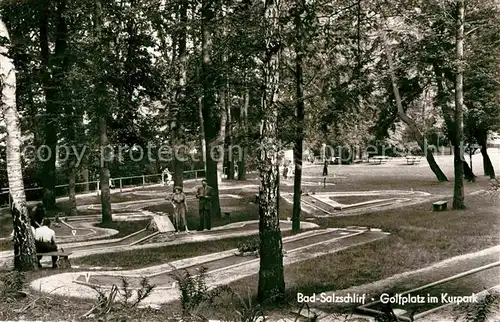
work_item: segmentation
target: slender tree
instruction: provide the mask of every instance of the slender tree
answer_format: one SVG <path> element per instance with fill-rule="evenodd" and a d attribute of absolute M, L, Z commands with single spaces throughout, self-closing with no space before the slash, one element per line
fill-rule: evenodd
<path fill-rule="evenodd" d="M 14 234 L 13 238 L 14 248 L 14 269 L 21 271 L 28 271 L 37 269 L 37 262 L 34 235 L 32 233 L 25 196 L 22 170 L 21 153 L 21 133 L 19 116 L 16 104 L 16 81 L 15 68 L 11 59 L 8 55 L 8 51 L 5 45 L 0 44 L 0 82 L 2 90 L 2 96 L 0 102 L 2 108 L 2 112 L 6 125 L 7 136 L 6 140 L 7 160 L 7 173 L 9 185 L 9 198 L 11 198 L 11 210 L 13 222 Z M 9 40 L 9 34 L 5 24 L 0 19 L 0 38 Z"/>
<path fill-rule="evenodd" d="M 392 85 L 397 107 L 398 117 L 409 127 L 417 142 L 423 151 L 431 169 L 434 172 L 439 182 L 448 181 L 447 177 L 442 171 L 436 161 L 431 151 L 427 150 L 426 142 L 415 121 L 407 115 L 403 107 L 400 93 L 399 91 L 398 84 L 392 59 L 392 54 L 383 27 L 379 22 L 379 33 L 382 39 L 383 44 L 386 57 Z"/>
<path fill-rule="evenodd" d="M 261 109 L 260 144 L 259 169 L 260 177 L 259 212 L 260 262 L 258 293 L 258 298 L 260 302 L 266 301 L 273 302 L 281 299 L 285 290 L 283 263 L 283 247 L 279 221 L 279 161 L 280 145 L 278 139 L 278 102 L 280 75 L 280 62 L 282 46 L 280 36 L 279 12 L 278 3 L 274 0 L 266 0 L 264 12 L 265 34 L 265 51 L 263 65 L 263 93 Z"/>
<path fill-rule="evenodd" d="M 53 79 L 51 76 L 51 64 L 49 44 L 50 1 L 46 0 L 42 0 L 39 4 L 39 10 L 40 56 L 41 66 L 40 70 L 43 88 L 45 95 L 45 120 L 44 124 L 45 144 L 48 148 L 43 165 L 42 184 L 43 182 L 43 203 L 47 209 L 54 209 L 56 204 L 55 196 L 56 174 L 56 149 L 57 139 L 58 113 L 56 103 L 56 87 L 53 83 Z"/>
<path fill-rule="evenodd" d="M 184 156 L 187 151 L 181 150 L 181 145 L 183 137 L 182 127 L 180 126 L 181 110 L 182 106 L 186 103 L 186 97 L 185 97 L 187 78 L 187 55 L 186 50 L 187 28 L 187 9 L 188 5 L 187 0 L 180 0 L 179 5 L 178 13 L 180 29 L 176 36 L 178 40 L 178 54 L 177 58 L 178 70 L 178 80 L 175 105 L 174 118 L 171 127 L 174 145 L 176 152 L 173 160 L 174 164 L 174 186 L 178 186 L 183 187 Z"/>
<path fill-rule="evenodd" d="M 304 38 L 304 29 L 302 20 L 302 16 L 305 11 L 305 0 L 296 0 L 295 4 L 294 13 L 295 41 L 295 78 L 296 94 L 295 98 L 296 112 L 296 129 L 294 147 L 293 151 L 295 167 L 294 184 L 293 210 L 292 217 L 292 232 L 300 232 L 301 198 L 301 189 L 303 153 L 304 129 L 305 108 L 304 95 L 303 62 L 305 53 Z"/>
<path fill-rule="evenodd" d="M 68 192 L 70 207 L 70 215 L 77 215 L 76 190 L 76 161 L 72 147 L 76 147 L 75 119 L 74 106 L 71 101 L 71 91 L 68 87 L 68 81 L 67 77 L 69 68 L 68 37 L 67 15 L 68 15 L 67 0 L 58 0 L 56 10 L 56 35 L 54 59 L 54 78 L 55 90 L 59 98 L 56 104 L 61 108 L 57 108 L 64 111 L 64 124 L 66 140 L 70 147 L 70 154 L 67 161 L 66 168 L 66 173 L 68 176 Z"/>
<path fill-rule="evenodd" d="M 111 159 L 112 153 L 110 149 L 107 131 L 108 106 L 104 99 L 107 97 L 106 83 L 102 75 L 97 76 L 94 94 L 94 101 L 99 132 L 100 160 L 100 187 L 101 197 L 102 223 L 107 223 L 112 222 L 112 215 L 109 180 L 110 176 L 109 163 Z M 96 65 L 102 66 L 101 57 L 101 35 L 103 23 L 103 18 L 102 5 L 100 0 L 95 0 L 94 5 L 94 33 Z M 100 69 L 97 73 L 101 73 Z"/>
<path fill-rule="evenodd" d="M 246 159 L 248 152 L 247 142 L 248 128 L 248 111 L 250 99 L 250 90 L 246 86 L 245 91 L 243 98 L 244 101 L 240 108 L 240 126 L 243 137 L 242 142 L 242 155 L 239 155 L 238 174 L 238 180 L 246 180 Z"/>
<path fill-rule="evenodd" d="M 213 32 L 216 14 L 215 9 L 215 4 L 213 1 L 203 0 L 201 9 L 202 49 L 202 78 L 203 86 L 202 109 L 203 126 L 205 142 L 205 163 L 207 184 L 213 188 L 212 207 L 212 214 L 219 218 L 221 214 L 218 188 L 219 182 L 219 176 L 217 166 L 217 161 L 214 157 L 214 153 L 218 142 L 218 130 L 221 128 L 216 116 L 216 84 L 215 73 L 212 58 Z M 224 116 L 225 112 L 220 114 Z"/>
<path fill-rule="evenodd" d="M 456 57 L 457 61 L 456 70 L 455 93 L 455 111 L 454 115 L 455 131 L 455 139 L 457 143 L 454 147 L 454 172 L 455 176 L 454 181 L 453 209 L 465 209 L 464 198 L 464 193 L 463 174 L 464 174 L 462 157 L 463 153 L 461 146 L 463 139 L 463 104 L 464 100 L 463 93 L 463 76 L 464 38 L 464 23 L 465 17 L 464 0 L 457 0 L 457 11 L 456 34 Z"/>

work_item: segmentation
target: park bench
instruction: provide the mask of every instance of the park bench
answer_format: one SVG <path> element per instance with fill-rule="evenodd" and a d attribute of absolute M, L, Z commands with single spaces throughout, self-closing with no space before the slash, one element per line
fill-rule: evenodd
<path fill-rule="evenodd" d="M 447 201 L 438 201 L 433 203 L 433 211 L 443 211 L 447 210 Z"/>
<path fill-rule="evenodd" d="M 383 164 L 381 163 L 386 163 L 388 161 L 389 157 L 385 156 L 375 156 L 371 159 L 373 160 L 373 164 L 378 165 Z"/>
<path fill-rule="evenodd" d="M 419 164 L 420 160 L 420 157 L 416 158 L 418 157 L 412 156 L 408 156 L 406 157 L 407 163 L 407 165 L 414 165 Z"/>
<path fill-rule="evenodd" d="M 65 269 L 66 268 L 71 268 L 71 264 L 69 260 L 69 256 L 73 253 L 71 252 L 65 252 L 60 250 L 60 251 L 51 252 L 45 253 L 37 253 L 37 256 L 58 256 L 59 258 L 59 268 Z"/>

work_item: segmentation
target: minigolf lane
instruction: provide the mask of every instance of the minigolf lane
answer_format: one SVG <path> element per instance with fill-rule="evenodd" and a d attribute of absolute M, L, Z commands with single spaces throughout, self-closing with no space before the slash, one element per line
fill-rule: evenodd
<path fill-rule="evenodd" d="M 302 195 L 302 203 L 305 210 L 309 213 L 316 217 L 323 217 L 352 215 L 358 215 L 370 211 L 388 209 L 401 207 L 425 202 L 429 200 L 431 196 L 429 193 L 418 191 L 390 190 L 384 191 L 363 191 L 341 192 L 318 192 L 306 193 Z M 282 198 L 289 203 L 293 203 L 293 193 L 282 194 Z"/>
<path fill-rule="evenodd" d="M 324 231 L 320 231 L 313 235 L 308 235 L 303 238 L 299 238 L 291 240 L 284 240 L 284 248 L 286 252 L 291 252 L 300 248 L 326 242 L 332 239 L 344 236 L 349 236 L 359 234 L 359 231 L 351 230 L 338 230 L 330 231 L 326 230 Z M 248 262 L 255 260 L 255 256 L 238 256 L 233 254 L 226 257 L 184 268 L 192 274 L 196 274 L 198 267 L 203 266 L 210 272 L 227 267 Z M 158 274 L 149 275 L 150 282 L 158 286 L 171 286 L 175 280 L 171 275 L 173 271 L 169 271 L 165 272 L 161 272 Z M 99 285 L 118 285 L 121 281 L 121 276 L 97 275 L 93 275 L 89 281 L 90 284 Z M 136 277 L 129 280 L 131 287 L 139 287 L 141 277 Z M 81 275 L 77 280 L 79 282 L 85 282 L 85 276 Z"/>
<path fill-rule="evenodd" d="M 147 276 L 151 284 L 157 285 L 151 296 L 143 304 L 157 304 L 169 302 L 178 299 L 179 294 L 172 275 L 176 271 L 181 273 L 185 269 L 196 275 L 198 267 L 203 266 L 207 268 L 207 286 L 210 287 L 228 283 L 258 273 L 260 259 L 255 257 L 234 256 L 235 250 L 218 253 L 201 256 L 137 270 L 123 271 L 65 273 L 42 278 L 32 282 L 31 287 L 42 291 L 65 296 L 84 297 L 95 297 L 95 292 L 88 286 L 98 286 L 104 291 L 109 290 L 113 284 L 121 285 L 121 276 L 126 277 L 132 288 L 137 287 L 141 277 Z M 348 229 L 326 229 L 306 232 L 298 235 L 283 238 L 285 253 L 283 261 L 287 265 L 332 253 L 358 245 L 375 241 L 385 237 L 387 233 L 364 230 Z"/>
<path fill-rule="evenodd" d="M 452 305 L 462 305 L 478 303 L 479 299 L 479 293 L 498 287 L 500 272 L 500 260 L 489 264 L 442 279 L 402 293 L 383 293 L 378 300 L 359 307 L 360 310 L 370 313 L 382 312 L 389 302 L 394 311 L 402 321 L 411 321 L 410 316 L 417 318 L 424 318 L 426 315 Z"/>

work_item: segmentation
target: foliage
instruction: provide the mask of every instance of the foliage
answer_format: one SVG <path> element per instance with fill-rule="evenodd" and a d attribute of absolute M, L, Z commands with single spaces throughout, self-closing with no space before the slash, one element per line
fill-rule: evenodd
<path fill-rule="evenodd" d="M 226 321 L 245 322 L 253 322 L 258 320 L 264 313 L 261 306 L 252 302 L 250 293 L 245 298 L 234 292 L 229 286 L 225 285 L 210 289 L 206 285 L 206 268 L 202 267 L 198 270 L 198 275 L 193 275 L 185 269 L 182 275 L 177 274 L 173 277 L 178 281 L 181 294 L 181 300 L 182 316 L 192 321 L 206 321 L 214 317 L 209 314 L 217 314 L 222 315 L 222 320 Z M 212 311 L 217 307 L 217 312 Z"/>
<path fill-rule="evenodd" d="M 250 239 L 243 242 L 238 243 L 238 251 L 242 253 L 249 252 L 254 252 L 259 250 L 260 246 L 260 240 L 257 238 L 250 238 Z"/>
<path fill-rule="evenodd" d="M 23 290 L 25 283 L 26 278 L 24 273 L 14 270 L 1 275 L 0 278 L 0 300 L 7 301 L 18 298 L 22 295 L 21 291 Z"/>
<path fill-rule="evenodd" d="M 121 287 L 113 284 L 109 292 L 104 291 L 98 286 L 88 286 L 96 292 L 96 302 L 92 308 L 81 317 L 88 317 L 92 316 L 97 317 L 103 317 L 114 311 L 117 312 L 126 311 L 136 309 L 146 298 L 150 296 L 156 286 L 150 284 L 147 277 L 141 278 L 140 287 L 134 291 L 135 290 L 130 289 L 130 285 L 128 281 L 125 277 L 122 277 L 122 282 Z M 117 300 L 117 296 L 121 296 L 122 297 Z"/>
<path fill-rule="evenodd" d="M 197 275 L 193 276 L 189 271 L 185 270 L 183 275 L 176 274 L 174 277 L 178 283 L 181 295 L 180 294 L 181 307 L 183 316 L 188 316 L 200 306 L 202 302 L 206 301 L 208 297 L 208 288 L 205 281 L 206 277 L 207 268 L 203 267 L 200 267 Z"/>
<path fill-rule="evenodd" d="M 471 322 L 484 322 L 488 321 L 490 317 L 494 314 L 498 314 L 500 306 L 500 293 L 497 291 L 489 291 L 486 295 L 476 303 L 472 303 L 465 305 L 462 309 L 464 313 L 464 317 L 466 321 Z"/>

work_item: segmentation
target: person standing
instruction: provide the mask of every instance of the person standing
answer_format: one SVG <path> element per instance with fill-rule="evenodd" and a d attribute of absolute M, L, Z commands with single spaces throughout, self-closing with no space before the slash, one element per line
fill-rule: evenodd
<path fill-rule="evenodd" d="M 162 181 L 163 185 L 170 186 L 172 183 L 172 175 L 169 170 L 168 168 L 165 168 L 162 173 Z M 166 179 L 165 177 L 166 175 Z"/>
<path fill-rule="evenodd" d="M 55 240 L 55 232 L 50 227 L 50 219 L 44 218 L 42 226 L 35 229 L 35 244 L 37 253 L 42 253 L 57 252 L 57 246 Z M 58 256 L 52 256 L 52 268 L 57 268 L 57 264 Z M 38 262 L 38 267 L 42 267 L 40 261 L 43 256 L 37 256 Z"/>
<path fill-rule="evenodd" d="M 328 176 L 328 161 L 325 160 L 323 170 L 323 175 L 324 177 Z"/>
<path fill-rule="evenodd" d="M 285 180 L 288 179 L 288 174 L 289 170 L 288 165 L 284 165 L 283 172 L 283 176 Z"/>
<path fill-rule="evenodd" d="M 174 207 L 174 224 L 176 229 L 176 233 L 181 231 L 181 220 L 182 224 L 185 228 L 186 233 L 190 233 L 187 226 L 186 216 L 187 208 L 186 197 L 184 193 L 182 188 L 178 186 L 174 187 L 174 192 L 171 200 Z"/>
<path fill-rule="evenodd" d="M 203 231 L 206 227 L 207 230 L 211 230 L 211 211 L 212 205 L 211 201 L 212 195 L 212 187 L 207 185 L 207 180 L 203 178 L 202 182 L 202 186 L 197 188 L 196 198 L 199 199 L 199 206 L 200 222 L 199 231 Z"/>

